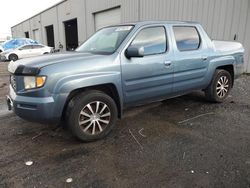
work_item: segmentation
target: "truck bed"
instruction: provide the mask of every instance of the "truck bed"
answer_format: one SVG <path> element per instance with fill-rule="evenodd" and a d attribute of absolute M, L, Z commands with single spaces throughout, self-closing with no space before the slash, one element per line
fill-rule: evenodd
<path fill-rule="evenodd" d="M 240 53 L 244 52 L 244 48 L 243 48 L 242 44 L 241 44 L 237 42 L 221 41 L 217 40 L 213 40 L 212 42 L 214 46 L 215 51 L 221 53 L 235 53 L 242 52 Z"/>

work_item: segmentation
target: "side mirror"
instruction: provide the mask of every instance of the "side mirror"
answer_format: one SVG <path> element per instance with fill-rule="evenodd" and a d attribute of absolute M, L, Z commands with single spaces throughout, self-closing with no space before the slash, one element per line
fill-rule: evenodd
<path fill-rule="evenodd" d="M 131 46 L 127 48 L 125 52 L 125 56 L 129 59 L 133 57 L 144 57 L 144 47 L 135 47 Z"/>

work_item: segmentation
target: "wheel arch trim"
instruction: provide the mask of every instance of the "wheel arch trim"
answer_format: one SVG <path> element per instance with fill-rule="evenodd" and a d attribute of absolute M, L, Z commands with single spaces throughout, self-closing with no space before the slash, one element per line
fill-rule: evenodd
<path fill-rule="evenodd" d="M 123 114 L 123 104 L 122 93 L 114 83 L 105 83 L 103 84 L 99 84 L 91 86 L 82 87 L 76 88 L 68 93 L 69 94 L 65 95 L 62 96 L 64 101 L 62 106 L 62 102 L 60 105 L 60 98 L 58 102 L 57 102 L 60 106 L 61 104 L 61 116 L 64 117 L 65 117 L 65 113 L 68 105 L 71 100 L 78 95 L 83 93 L 87 91 L 94 90 L 102 91 L 103 92 L 110 96 L 112 98 L 113 98 L 117 106 L 118 113 L 118 117 L 121 118 Z"/>

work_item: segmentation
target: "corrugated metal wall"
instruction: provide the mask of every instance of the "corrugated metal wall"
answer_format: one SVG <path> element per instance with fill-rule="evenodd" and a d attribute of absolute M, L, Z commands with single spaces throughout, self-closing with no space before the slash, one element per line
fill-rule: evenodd
<path fill-rule="evenodd" d="M 233 40 L 240 41 L 244 46 L 246 50 L 245 65 L 245 70 L 250 73 L 250 0 L 69 0 L 57 6 L 62 7 L 69 3 L 73 4 L 72 7 L 79 7 L 77 11 L 73 10 L 69 13 L 70 17 L 76 17 L 80 20 L 78 24 L 82 24 L 83 26 L 78 33 L 81 40 L 82 40 L 89 36 L 95 31 L 94 26 L 94 13 L 120 6 L 122 13 L 122 22 L 128 22 L 142 20 L 176 20 L 197 21 L 201 23 L 209 35 L 212 39 L 227 40 Z M 21 23 L 11 29 L 16 37 L 23 36 L 25 32 Z M 58 15 L 58 25 L 61 26 L 63 21 L 69 17 L 68 13 L 61 17 L 62 13 Z M 60 31 L 64 28 L 59 26 L 59 32 L 54 34 L 58 35 L 59 41 L 64 41 L 63 31 Z M 29 19 L 32 26 L 33 21 L 31 21 L 36 17 Z M 44 28 L 43 24 L 40 28 Z M 77 17 L 81 16 L 81 18 Z"/>
<path fill-rule="evenodd" d="M 249 63 L 245 63 L 245 70 L 249 70 L 247 71 L 250 72 L 250 29 L 250 0 L 153 0 L 140 0 L 140 20 L 148 20 L 152 19 L 161 20 L 176 20 L 197 21 L 201 23 L 209 35 L 212 39 L 225 40 L 234 40 L 239 41 L 245 46 L 246 52 L 245 61 Z"/>

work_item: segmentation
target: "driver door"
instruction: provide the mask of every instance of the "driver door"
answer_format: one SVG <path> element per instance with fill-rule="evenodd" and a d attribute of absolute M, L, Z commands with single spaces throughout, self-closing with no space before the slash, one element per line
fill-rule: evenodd
<path fill-rule="evenodd" d="M 33 47 L 32 49 L 32 45 L 26 45 L 20 48 L 19 49 L 18 57 L 20 58 L 24 58 L 31 57 L 33 52 L 32 51 Z"/>
<path fill-rule="evenodd" d="M 163 98 L 172 93 L 173 83 L 173 75 L 174 71 L 172 63 L 174 56 L 172 50 L 168 44 L 168 40 L 167 38 L 168 34 L 167 29 L 164 25 L 159 25 L 155 26 L 151 26 L 143 27 L 137 31 L 135 35 L 130 43 L 126 48 L 131 47 L 144 48 L 144 57 L 135 57 L 127 58 L 125 54 L 125 49 L 121 56 L 122 81 L 124 100 L 125 106 L 130 106 L 141 103 L 157 100 Z"/>

